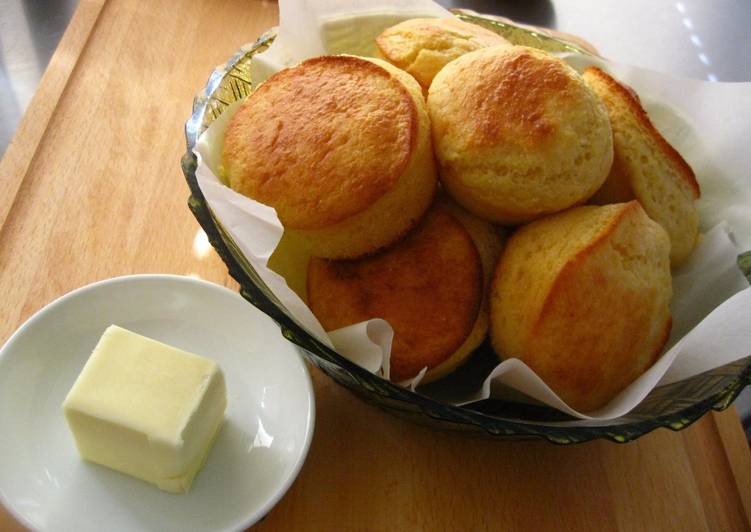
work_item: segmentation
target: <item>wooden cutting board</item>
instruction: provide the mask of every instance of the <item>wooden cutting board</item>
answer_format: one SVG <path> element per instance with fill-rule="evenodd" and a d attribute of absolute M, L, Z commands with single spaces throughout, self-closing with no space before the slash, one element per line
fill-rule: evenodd
<path fill-rule="evenodd" d="M 0 165 L 0 341 L 4 341 L 30 314 L 65 292 L 105 277 L 144 272 L 191 274 L 236 289 L 215 253 L 199 259 L 191 249 L 199 227 L 186 207 L 188 190 L 178 164 L 185 149 L 183 125 L 190 113 L 192 98 L 214 67 L 277 21 L 277 3 L 258 0 L 140 2 L 136 0 L 82 0 L 14 139 Z M 317 429 L 308 459 L 292 489 L 258 526 L 258 530 L 470 530 L 545 529 L 610 530 L 749 530 L 751 505 L 751 455 L 735 411 L 709 415 L 680 433 L 660 429 L 628 445 L 598 442 L 562 448 L 541 442 L 500 442 L 432 430 L 407 423 L 361 402 L 313 368 L 317 402 Z M 20 525 L 0 507 L 0 530 L 21 530 Z"/>

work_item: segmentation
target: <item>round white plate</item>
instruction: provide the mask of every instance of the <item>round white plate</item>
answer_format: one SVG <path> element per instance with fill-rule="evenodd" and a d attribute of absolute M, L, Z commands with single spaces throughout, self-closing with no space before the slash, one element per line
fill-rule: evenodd
<path fill-rule="evenodd" d="M 58 299 L 31 317 L 0 350 L 0 501 L 26 526 L 41 530 L 78 531 L 151 530 L 155 531 L 232 530 L 249 526 L 268 512 L 292 484 L 306 457 L 314 427 L 314 396 L 309 375 L 297 348 L 283 338 L 274 322 L 231 290 L 187 277 L 163 275 L 137 275 L 106 280 L 78 289 Z M 225 422 L 203 468 L 189 493 L 180 495 L 166 493 L 149 484 L 80 459 L 60 406 L 105 328 L 113 323 L 160 341 L 216 360 L 224 371 L 227 383 L 228 404 Z"/>

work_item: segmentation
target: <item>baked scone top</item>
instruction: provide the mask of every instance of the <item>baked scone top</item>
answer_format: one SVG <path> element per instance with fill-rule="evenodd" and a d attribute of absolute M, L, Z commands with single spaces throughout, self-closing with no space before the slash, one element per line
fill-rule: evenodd
<path fill-rule="evenodd" d="M 520 228 L 509 240 L 495 272 L 491 295 L 491 333 L 494 349 L 504 357 L 517 357 L 523 360 L 568 404 L 581 411 L 591 411 L 604 405 L 655 362 L 667 339 L 671 323 L 669 304 L 672 294 L 669 257 L 669 239 L 664 229 L 648 217 L 637 201 L 619 204 L 577 207 L 539 220 Z"/>
<path fill-rule="evenodd" d="M 626 108 L 634 120 L 658 147 L 662 154 L 674 164 L 677 172 L 694 199 L 698 199 L 701 194 L 700 187 L 697 181 L 693 170 L 681 155 L 659 132 L 654 126 L 648 115 L 642 106 L 638 95 L 629 87 L 619 82 L 599 68 L 593 66 L 587 68 L 583 77 L 605 102 L 610 112 L 609 101 L 606 96 L 618 99 L 620 104 Z"/>
<path fill-rule="evenodd" d="M 594 203 L 610 203 L 626 201 L 636 198 L 651 218 L 661 224 L 667 231 L 671 240 L 671 260 L 674 265 L 680 264 L 689 256 L 697 242 L 699 222 L 695 202 L 700 196 L 700 187 L 692 169 L 677 150 L 664 138 L 654 126 L 635 92 L 597 67 L 589 67 L 584 73 L 584 79 L 603 101 L 608 111 L 613 132 L 615 156 L 611 171 L 604 185 L 592 198 Z"/>
<path fill-rule="evenodd" d="M 428 102 L 435 149 L 444 181 L 457 200 L 474 213 L 499 223 L 518 223 L 569 207 L 590 197 L 601 185 L 609 171 L 613 155 L 611 129 L 604 106 L 575 70 L 557 58 L 539 50 L 520 46 L 494 46 L 469 53 L 453 61 L 438 73 L 429 90 Z M 459 186 L 470 199 L 456 197 Z"/>
<path fill-rule="evenodd" d="M 225 174 L 233 189 L 260 202 L 274 207 L 283 226 L 296 229 L 317 229 L 338 223 L 364 210 L 394 187 L 407 165 L 416 141 L 418 118 L 414 100 L 402 83 L 386 69 L 367 60 L 351 56 L 325 56 L 308 60 L 295 67 L 283 70 L 271 77 L 250 95 L 233 117 L 225 135 L 223 162 Z"/>
<path fill-rule="evenodd" d="M 390 367 L 392 380 L 397 382 L 414 376 L 424 367 L 434 367 L 450 357 L 462 344 L 472 329 L 480 309 L 484 282 L 480 255 L 469 233 L 447 208 L 437 202 L 419 226 L 398 244 L 376 255 L 354 261 L 330 261 L 312 258 L 308 268 L 308 304 L 325 329 L 332 330 L 373 318 L 387 319 L 394 329 Z"/>
<path fill-rule="evenodd" d="M 453 18 L 417 18 L 407 20 L 385 30 L 377 37 L 376 42 L 379 51 L 389 62 L 413 75 L 423 88 L 427 89 L 438 71 L 451 61 L 464 54 L 482 48 L 502 44 L 511 45 L 508 41 L 499 35 L 483 27 Z"/>
<path fill-rule="evenodd" d="M 535 147 L 555 138 L 555 133 L 565 125 L 562 121 L 569 110 L 572 115 L 581 112 L 581 107 L 572 105 L 582 98 L 582 84 L 575 71 L 556 58 L 540 51 L 525 46 L 487 48 L 465 56 L 449 65 L 440 76 L 447 84 L 433 87 L 431 98 L 439 98 L 446 103 L 455 102 L 438 115 L 442 117 L 450 112 L 460 114 L 464 120 L 451 122 L 453 147 L 456 153 L 468 148 L 496 147 L 500 144 L 515 143 L 528 147 Z M 588 120 L 590 116 L 574 116 L 576 122 Z M 445 121 L 441 120 L 434 127 L 440 128 Z M 454 78 L 454 83 L 449 83 L 449 78 Z"/>

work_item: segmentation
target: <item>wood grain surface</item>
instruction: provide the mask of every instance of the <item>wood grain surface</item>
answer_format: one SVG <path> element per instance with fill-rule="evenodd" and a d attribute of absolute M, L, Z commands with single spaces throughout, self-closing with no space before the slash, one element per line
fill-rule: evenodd
<path fill-rule="evenodd" d="M 277 21 L 277 3 L 251 0 L 143 2 L 138 0 L 82 1 L 0 166 L 0 341 L 4 341 L 29 315 L 63 293 L 93 281 L 124 274 L 152 272 L 192 274 L 236 289 L 223 264 L 213 252 L 199 259 L 191 247 L 199 227 L 186 207 L 188 191 L 178 163 L 185 149 L 183 125 L 190 113 L 192 98 L 214 67 Z M 734 410 L 708 415 L 681 433 L 660 429 L 628 445 L 597 442 L 562 448 L 541 442 L 501 442 L 414 426 L 361 402 L 313 368 L 317 405 L 317 431 L 307 461 L 290 491 L 256 528 L 270 530 L 748 530 L 751 507 L 751 455 Z M 20 525 L 0 507 L 0 530 L 21 530 Z"/>

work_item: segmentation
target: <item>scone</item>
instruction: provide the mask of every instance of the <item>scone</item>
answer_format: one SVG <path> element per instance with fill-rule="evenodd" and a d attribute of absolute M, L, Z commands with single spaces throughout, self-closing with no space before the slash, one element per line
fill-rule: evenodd
<path fill-rule="evenodd" d="M 336 329 L 373 318 L 384 318 L 395 329 L 390 360 L 390 379 L 399 382 L 415 376 L 425 367 L 429 368 L 422 382 L 428 382 L 443 376 L 459 366 L 487 336 L 488 315 L 484 292 L 501 246 L 500 239 L 492 226 L 443 201 L 438 201 L 428 212 L 421 224 L 403 240 L 379 254 L 353 261 L 334 261 L 312 258 L 308 267 L 308 305 L 327 331 Z"/>
<path fill-rule="evenodd" d="M 502 358 L 515 357 L 525 362 L 568 404 L 579 411 L 588 412 L 603 406 L 652 365 L 664 347 L 671 327 L 671 317 L 668 305 L 672 294 L 669 257 L 670 245 L 665 229 L 648 217 L 638 202 L 601 206 L 582 206 L 538 220 L 519 229 L 507 242 L 494 274 L 491 292 L 491 335 L 493 346 Z"/>
<path fill-rule="evenodd" d="M 431 145 L 429 121 L 420 87 L 411 76 L 384 61 L 347 56 L 325 56 L 311 59 L 273 75 L 249 96 L 232 118 L 225 135 L 222 158 L 225 179 L 234 190 L 275 209 L 284 228 L 305 244 L 313 255 L 330 258 L 352 258 L 375 252 L 397 240 L 419 221 L 433 199 L 437 180 Z"/>
<path fill-rule="evenodd" d="M 683 158 L 662 136 L 655 128 L 634 92 L 597 67 L 589 67 L 584 74 L 584 79 L 603 101 L 609 114 L 614 140 L 614 159 L 611 171 L 604 185 L 592 198 L 592 202 L 602 204 L 628 201 L 635 198 L 640 202 L 649 216 L 665 228 L 671 240 L 671 262 L 675 265 L 684 261 L 695 247 L 698 235 L 698 214 L 694 203 L 700 197 L 700 189 L 693 171 Z"/>
<path fill-rule="evenodd" d="M 612 138 L 608 116 L 602 103 L 577 72 L 559 59 L 539 50 L 518 46 L 495 46 L 468 53 L 451 62 L 438 73 L 429 89 L 428 102 L 435 150 L 443 183 L 453 198 L 471 212 L 487 220 L 501 224 L 519 224 L 562 210 L 585 201 L 602 185 L 610 169 L 613 157 Z"/>
<path fill-rule="evenodd" d="M 466 53 L 486 47 L 503 44 L 510 45 L 508 41 L 499 35 L 483 27 L 453 18 L 417 18 L 404 21 L 383 31 L 376 39 L 377 48 L 382 57 L 399 68 L 411 74 L 426 92 L 435 75 L 448 63 Z"/>

